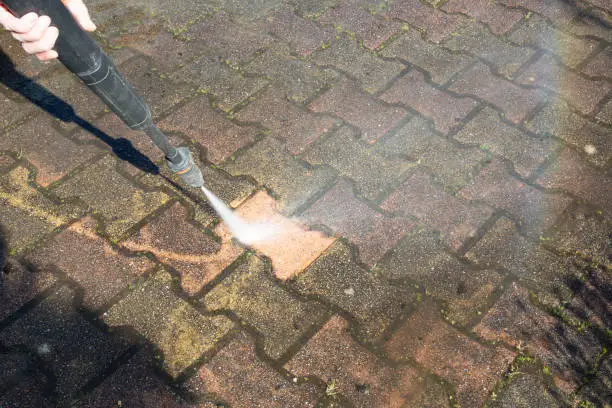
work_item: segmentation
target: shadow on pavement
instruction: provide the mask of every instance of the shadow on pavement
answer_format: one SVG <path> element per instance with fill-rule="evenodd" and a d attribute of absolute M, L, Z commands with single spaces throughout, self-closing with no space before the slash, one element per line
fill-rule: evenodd
<path fill-rule="evenodd" d="M 108 145 L 116 156 L 145 172 L 159 175 L 159 169 L 152 161 L 133 146 L 132 142 L 124 138 L 113 138 L 77 115 L 70 105 L 31 79 L 16 70 L 14 64 L 7 55 L 0 50 L 0 82 L 19 94 L 49 114 L 64 122 L 76 124 Z"/>

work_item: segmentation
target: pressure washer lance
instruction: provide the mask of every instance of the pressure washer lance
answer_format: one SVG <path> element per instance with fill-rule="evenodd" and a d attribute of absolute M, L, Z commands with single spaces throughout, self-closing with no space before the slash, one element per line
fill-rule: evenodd
<path fill-rule="evenodd" d="M 60 0 L 1 0 L 18 18 L 30 12 L 51 17 L 52 25 L 58 28 L 59 34 L 55 47 L 60 60 L 70 71 L 76 75 L 97 95 L 102 99 L 111 110 L 121 118 L 130 129 L 144 131 L 164 153 L 169 169 L 179 176 L 187 186 L 199 188 L 205 187 L 201 171 L 196 165 L 188 148 L 172 146 L 167 137 L 153 124 L 150 109 L 129 83 L 117 69 L 111 60 L 89 34 L 82 30 L 72 15 Z"/>

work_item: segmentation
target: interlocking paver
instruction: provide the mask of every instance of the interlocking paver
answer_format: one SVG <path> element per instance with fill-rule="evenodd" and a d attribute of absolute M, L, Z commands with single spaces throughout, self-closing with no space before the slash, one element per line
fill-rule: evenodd
<path fill-rule="evenodd" d="M 279 209 L 285 213 L 292 213 L 305 204 L 311 196 L 315 194 L 332 181 L 335 176 L 331 169 L 324 167 L 309 167 L 304 163 L 292 157 L 281 142 L 273 138 L 268 137 L 247 150 L 244 154 L 226 163 L 222 167 L 234 176 L 243 175 L 249 175 L 255 178 L 257 182 L 271 189 L 280 198 Z"/>
<path fill-rule="evenodd" d="M 487 160 L 486 153 L 477 147 L 458 146 L 447 139 L 438 135 L 433 131 L 425 120 L 419 117 L 415 117 L 392 135 L 377 143 L 375 148 L 386 155 L 404 155 L 417 162 L 423 167 L 431 171 L 435 181 L 442 184 L 447 191 L 454 191 L 470 182 L 473 173 Z"/>
<path fill-rule="evenodd" d="M 398 124 L 400 120 L 408 115 L 407 111 L 401 108 L 386 105 L 374 98 L 362 92 L 356 87 L 354 83 L 348 80 L 343 80 L 309 104 L 309 107 L 316 112 L 325 113 L 334 113 L 349 123 L 359 127 L 362 131 L 362 138 L 368 142 L 373 143 L 382 136 Z"/>
<path fill-rule="evenodd" d="M 57 277 L 49 271 L 45 269 L 36 269 L 27 267 L 13 259 L 8 259 L 2 267 L 2 289 L 0 292 L 0 302 L 3 306 L 0 310 L 0 321 L 8 317 L 14 312 L 52 286 L 57 281 Z"/>
<path fill-rule="evenodd" d="M 508 160 L 513 164 L 515 171 L 523 177 L 527 178 L 554 153 L 562 146 L 558 141 L 548 138 L 536 138 L 529 135 L 517 128 L 503 122 L 498 112 L 487 107 L 481 111 L 463 128 L 453 137 L 461 143 L 478 144 L 482 148 L 500 156 Z"/>
<path fill-rule="evenodd" d="M 604 166 L 610 160 L 612 152 L 612 130 L 587 119 L 574 111 L 569 107 L 567 103 L 559 99 L 556 99 L 548 104 L 531 119 L 526 125 L 528 129 L 538 134 L 546 136 L 555 136 L 560 138 L 584 152 L 584 158 L 593 164 L 600 166 Z"/>
<path fill-rule="evenodd" d="M 419 30 L 425 31 L 427 38 L 436 43 L 454 31 L 469 19 L 465 16 L 449 14 L 433 8 L 426 6 L 418 0 L 399 0 L 389 4 L 390 8 L 387 14 L 391 17 L 400 19 L 405 21 Z"/>
<path fill-rule="evenodd" d="M 55 393 L 60 403 L 66 404 L 72 395 L 93 378 L 109 368 L 110 364 L 127 349 L 129 343 L 101 331 L 86 321 L 73 308 L 74 292 L 64 286 L 56 291 L 18 320 L 0 332 L 0 341 L 7 346 L 24 345 L 44 362 L 55 379 Z"/>
<path fill-rule="evenodd" d="M 230 66 L 224 61 L 215 56 L 203 55 L 172 74 L 167 78 L 185 81 L 192 83 L 199 93 L 210 93 L 214 95 L 216 104 L 224 111 L 230 111 L 237 105 L 246 100 L 253 94 L 261 90 L 267 82 L 264 78 L 258 77 L 247 77 L 242 75 L 240 71 Z"/>
<path fill-rule="evenodd" d="M 160 358 L 164 369 L 169 375 L 176 377 L 186 368 L 197 361 L 203 354 L 212 350 L 220 340 L 235 326 L 229 318 L 222 316 L 205 316 L 201 314 L 188 303 L 173 293 L 170 287 L 172 283 L 172 276 L 162 269 L 135 287 L 133 292 L 110 308 L 103 316 L 104 323 L 112 327 L 130 325 L 140 334 L 157 347 L 161 352 Z"/>
<path fill-rule="evenodd" d="M 207 159 L 214 163 L 219 163 L 231 156 L 237 150 L 254 141 L 256 133 L 255 128 L 244 126 L 239 126 L 229 120 L 221 113 L 214 110 L 206 96 L 198 96 L 162 120 L 159 125 L 161 129 L 172 132 L 180 132 L 184 134 L 191 140 L 201 145 L 207 149 Z"/>
<path fill-rule="evenodd" d="M 3 229 L 3 238 L 8 246 L 8 253 L 18 253 L 26 247 L 31 245 L 55 229 L 63 226 L 82 215 L 82 211 L 73 205 L 67 203 L 61 206 L 53 202 L 31 186 L 28 182 L 29 173 L 26 168 L 19 166 L 0 177 L 0 201 L 2 205 L 0 209 L 0 217 Z"/>
<path fill-rule="evenodd" d="M 330 46 L 320 50 L 310 56 L 309 59 L 320 66 L 333 67 L 355 78 L 363 90 L 371 94 L 379 91 L 384 88 L 389 81 L 400 73 L 405 68 L 403 64 L 392 61 L 386 61 L 376 57 L 374 54 L 360 47 L 356 40 L 345 34 L 341 34 L 338 38 L 334 40 Z"/>
<path fill-rule="evenodd" d="M 491 216 L 493 212 L 488 206 L 472 204 L 452 195 L 433 185 L 428 174 L 417 170 L 409 177 L 381 203 L 381 208 L 389 212 L 415 217 L 420 221 L 441 231 L 449 245 L 455 249 L 461 247 L 467 239 L 476 236 L 477 231 Z"/>
<path fill-rule="evenodd" d="M 446 92 L 437 89 L 426 82 L 423 74 L 415 70 L 413 70 L 402 77 L 395 82 L 392 87 L 383 93 L 380 98 L 389 103 L 400 103 L 406 106 L 413 108 L 425 116 L 433 119 L 437 129 L 444 133 L 448 132 L 470 113 L 479 103 L 471 98 L 457 98 Z"/>
<path fill-rule="evenodd" d="M 603 106 L 601 110 L 596 116 L 597 119 L 609 125 L 612 125 L 612 100 L 610 100 Z"/>
<path fill-rule="evenodd" d="M 416 298 L 414 292 L 408 289 L 395 287 L 376 277 L 357 263 L 349 247 L 345 242 L 338 241 L 331 247 L 305 271 L 289 281 L 290 285 L 303 294 L 318 297 L 348 312 L 358 323 L 357 331 L 363 341 L 370 342 L 378 340 L 395 320 L 405 311 Z"/>
<path fill-rule="evenodd" d="M 328 384 L 328 392 L 339 393 L 345 396 L 357 407 L 387 406 L 391 407 L 410 406 L 446 406 L 447 394 L 439 385 L 428 379 L 423 379 L 415 369 L 408 367 L 390 367 L 382 360 L 358 344 L 348 334 L 348 323 L 342 318 L 336 316 L 331 319 L 325 325 L 284 367 L 297 376 L 315 376 Z M 331 392 L 329 384 L 333 384 Z"/>
<path fill-rule="evenodd" d="M 610 379 L 612 376 L 612 360 L 608 356 L 600 366 L 593 380 L 587 383 L 580 391 L 578 395 L 579 399 L 603 406 L 612 398 L 612 394 L 610 390 L 612 386 Z"/>
<path fill-rule="evenodd" d="M 245 67 L 245 71 L 258 75 L 264 74 L 274 87 L 276 92 L 284 94 L 288 99 L 301 104 L 306 102 L 328 87 L 336 81 L 339 75 L 337 72 L 330 68 L 320 68 L 310 61 L 291 55 L 289 49 L 280 46 L 268 50 L 257 56 Z"/>
<path fill-rule="evenodd" d="M 449 89 L 455 92 L 472 95 L 482 99 L 501 109 L 509 120 L 515 123 L 520 122 L 545 99 L 543 93 L 534 89 L 526 89 L 518 86 L 511 82 L 494 75 L 487 66 L 482 63 L 477 63 L 461 74 L 456 79 L 451 85 Z"/>
<path fill-rule="evenodd" d="M 471 184 L 460 190 L 459 195 L 469 200 L 476 200 L 485 202 L 491 206 L 508 211 L 516 220 L 521 230 L 532 237 L 537 238 L 556 221 L 557 217 L 566 209 L 572 200 L 567 196 L 560 194 L 547 194 L 511 176 L 504 165 L 499 161 L 495 160 L 486 167 L 482 168 L 479 174 L 472 180 Z"/>
<path fill-rule="evenodd" d="M 497 267 L 502 267 L 511 272 L 536 291 L 543 293 L 554 291 L 556 295 L 562 298 L 567 298 L 569 290 L 564 284 L 568 278 L 577 272 L 569 260 L 557 256 L 540 245 L 529 240 L 519 234 L 515 226 L 509 219 L 502 217 L 495 224 L 476 245 L 469 250 L 466 255 L 467 258 L 484 266 Z"/>
<path fill-rule="evenodd" d="M 319 25 L 312 21 L 298 16 L 290 8 L 285 8 L 267 17 L 264 26 L 270 32 L 274 34 L 289 44 L 291 48 L 301 56 L 305 56 L 309 55 L 324 44 L 331 41 L 335 35 L 335 31 L 332 27 Z"/>
<path fill-rule="evenodd" d="M 186 388 L 197 394 L 213 393 L 218 395 L 234 407 L 249 407 L 264 406 L 274 408 L 299 407 L 314 407 L 320 394 L 324 391 L 307 381 L 297 384 L 275 371 L 258 357 L 252 340 L 242 332 L 209 361 L 198 370 L 197 374 L 186 383 Z"/>
<path fill-rule="evenodd" d="M 500 0 L 500 3 L 512 7 L 521 7 L 540 14 L 553 21 L 555 24 L 562 25 L 569 23 L 577 14 L 575 9 L 569 4 L 561 0 L 550 0 L 546 1 L 538 0 Z"/>
<path fill-rule="evenodd" d="M 137 252 L 150 252 L 166 265 L 175 269 L 180 276 L 182 288 L 189 294 L 194 294 L 218 275 L 240 255 L 241 251 L 233 246 L 228 242 L 219 243 L 211 238 L 202 228 L 191 222 L 188 210 L 182 204 L 177 203 L 142 228 L 132 237 L 121 243 L 122 247 Z"/>
<path fill-rule="evenodd" d="M 54 192 L 64 199 L 77 197 L 82 200 L 100 216 L 105 222 L 104 231 L 114 240 L 118 240 L 139 222 L 168 201 L 169 197 L 162 192 L 146 191 L 134 186 L 125 178 L 114 170 L 115 160 L 110 156 L 106 156 L 77 174 L 69 180 L 54 188 Z"/>
<path fill-rule="evenodd" d="M 65 176 L 79 166 L 90 161 L 94 157 L 102 152 L 91 146 L 81 146 L 76 144 L 62 135 L 53 126 L 53 120 L 49 118 L 39 118 L 1 136 L 0 141 L 0 149 L 14 152 L 27 160 L 36 167 L 37 171 L 36 179 L 37 183 L 45 187 Z"/>
<path fill-rule="evenodd" d="M 316 115 L 304 108 L 294 104 L 287 100 L 277 91 L 271 88 L 235 115 L 236 120 L 247 122 L 257 122 L 272 130 L 272 134 L 278 138 L 285 141 L 287 149 L 293 154 L 300 154 L 317 138 L 337 126 L 341 121 L 328 115 Z"/>
<path fill-rule="evenodd" d="M 526 46 L 544 49 L 560 57 L 564 64 L 570 67 L 574 67 L 587 58 L 590 54 L 594 52 L 598 44 L 596 41 L 575 37 L 553 27 L 543 18 L 538 15 L 534 15 L 527 19 L 523 20 L 519 27 L 511 33 L 508 37 L 510 41 L 521 46 Z"/>
<path fill-rule="evenodd" d="M 578 109 L 584 114 L 591 114 L 597 105 L 608 93 L 612 88 L 612 84 L 601 80 L 592 80 L 582 76 L 557 63 L 552 56 L 545 54 L 523 71 L 517 80 L 523 84 L 534 85 L 547 89 L 558 94 Z"/>
<path fill-rule="evenodd" d="M 604 77 L 608 79 L 612 79 L 612 74 L 609 69 L 612 63 L 612 46 L 608 46 L 600 52 L 590 61 L 583 67 L 581 71 L 585 74 L 594 77 Z"/>
<path fill-rule="evenodd" d="M 296 220 L 286 217 L 280 212 L 274 199 L 264 192 L 259 192 L 237 208 L 236 215 L 246 222 L 268 231 L 269 235 L 265 238 L 247 237 L 248 244 L 271 260 L 274 274 L 277 278 L 284 281 L 298 274 L 320 256 L 335 240 L 318 231 L 311 231 Z M 222 224 L 216 230 L 224 242 L 231 240 L 231 234 L 226 225 Z"/>
<path fill-rule="evenodd" d="M 507 342 L 516 346 L 520 345 L 525 348 L 527 352 L 538 357 L 551 368 L 554 376 L 576 385 L 593 364 L 600 349 L 600 345 L 595 336 L 588 331 L 579 332 L 538 309 L 530 302 L 528 291 L 515 283 L 492 308 L 474 330 L 478 335 L 486 339 Z"/>
<path fill-rule="evenodd" d="M 414 227 L 376 266 L 376 272 L 386 278 L 396 281 L 408 279 L 424 287 L 425 291 L 443 303 L 444 309 L 444 315 L 449 321 L 465 326 L 481 312 L 486 309 L 488 297 L 496 290 L 501 283 L 502 278 L 500 274 L 491 269 L 477 268 L 460 260 L 451 254 L 440 235 L 428 228 Z"/>
<path fill-rule="evenodd" d="M 485 347 L 437 318 L 438 309 L 434 303 L 428 301 L 423 303 L 417 312 L 413 315 L 399 328 L 385 345 L 385 350 L 392 359 L 401 361 L 411 359 L 424 366 L 454 385 L 457 391 L 458 402 L 463 406 L 481 406 L 484 401 L 516 354 L 502 347 Z"/>
<path fill-rule="evenodd" d="M 356 197 L 351 183 L 342 178 L 337 184 L 299 217 L 311 225 L 324 225 L 332 230 L 336 234 L 340 234 L 348 239 L 358 247 L 360 260 L 364 263 L 371 265 L 378 261 L 390 248 L 394 246 L 404 233 L 412 228 L 413 222 L 403 217 L 390 217 L 377 211 Z"/>
<path fill-rule="evenodd" d="M 264 262 L 256 256 L 249 256 L 245 263 L 232 271 L 231 275 L 205 295 L 201 302 L 211 311 L 230 310 L 241 319 L 260 332 L 263 338 L 263 348 L 266 354 L 275 359 L 279 358 L 292 346 L 315 324 L 326 316 L 324 309 L 315 302 L 303 302 L 293 297 L 281 288 L 277 286 L 266 276 L 269 272 Z M 274 298 L 274 302 L 269 301 Z"/>
<path fill-rule="evenodd" d="M 481 22 L 486 23 L 494 34 L 501 35 L 510 30 L 523 16 L 523 12 L 519 10 L 507 8 L 487 0 L 450 0 L 441 7 L 442 10 L 452 13 L 460 13 L 465 14 Z"/>
<path fill-rule="evenodd" d="M 600 173 L 584 162 L 578 153 L 569 148 L 565 148 L 559 154 L 555 161 L 549 165 L 541 176 L 537 179 L 537 183 L 545 188 L 562 189 L 583 198 L 604 210 L 609 211 L 610 207 L 609 197 L 611 196 L 612 186 L 612 179 L 604 174 Z"/>
<path fill-rule="evenodd" d="M 356 35 L 363 43 L 365 47 L 371 50 L 376 49 L 393 35 L 401 29 L 402 25 L 396 21 L 391 21 L 372 14 L 361 7 L 356 7 L 355 3 L 345 2 L 339 6 L 331 9 L 316 20 L 320 23 L 332 24 L 340 31 L 347 31 Z"/>
<path fill-rule="evenodd" d="M 495 390 L 495 398 L 491 398 L 487 405 L 494 408 L 527 408 L 535 406 L 544 406 L 552 408 L 559 408 L 563 407 L 557 392 L 538 375 L 521 371 L 510 373 L 507 381 L 500 390 Z"/>
<path fill-rule="evenodd" d="M 153 266 L 153 262 L 144 257 L 126 256 L 111 246 L 100 236 L 95 232 L 98 226 L 96 221 L 90 217 L 86 217 L 68 227 L 43 248 L 27 256 L 27 261 L 38 268 L 43 270 L 47 267 L 52 266 L 56 267 L 84 288 L 84 294 L 83 303 L 85 307 L 94 310 L 99 308 L 121 291 L 127 288 L 128 284 Z M 68 254 L 65 248 L 71 248 Z"/>
<path fill-rule="evenodd" d="M 525 47 L 519 47 L 501 39 L 493 34 L 482 24 L 474 23 L 463 27 L 443 41 L 443 46 L 454 51 L 463 51 L 481 58 L 494 67 L 497 72 L 507 77 L 511 76 L 526 62 L 534 55 L 535 51 Z"/>
<path fill-rule="evenodd" d="M 446 49 L 432 44 L 422 39 L 419 31 L 413 28 L 407 28 L 400 37 L 387 46 L 380 52 L 382 56 L 389 58 L 397 58 L 406 61 L 419 67 L 427 71 L 435 83 L 444 84 L 457 73 L 465 69 L 475 59 L 467 55 L 453 53 Z"/>
<path fill-rule="evenodd" d="M 335 131 L 332 135 L 321 142 L 311 146 L 304 156 L 307 161 L 313 164 L 327 164 L 338 170 L 341 174 L 355 181 L 358 190 L 366 199 L 374 200 L 382 191 L 399 182 L 411 166 L 407 161 L 400 158 L 385 158 L 375 150 L 359 141 L 353 131 L 345 126 Z"/>

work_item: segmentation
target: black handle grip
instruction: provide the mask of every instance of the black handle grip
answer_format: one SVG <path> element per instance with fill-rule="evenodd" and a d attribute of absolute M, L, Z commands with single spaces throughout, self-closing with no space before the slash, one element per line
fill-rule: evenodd
<path fill-rule="evenodd" d="M 136 93 L 131 85 L 118 71 L 114 65 L 91 36 L 80 27 L 70 12 L 60 0 L 0 0 L 5 5 L 17 16 L 20 17 L 30 12 L 49 16 L 53 25 L 59 29 L 59 35 L 54 48 L 58 53 L 59 59 L 69 70 L 75 74 L 95 93 L 132 129 L 144 130 L 161 150 L 172 160 L 177 156 L 176 150 L 169 142 L 166 136 L 156 128 L 152 122 L 150 109 Z"/>

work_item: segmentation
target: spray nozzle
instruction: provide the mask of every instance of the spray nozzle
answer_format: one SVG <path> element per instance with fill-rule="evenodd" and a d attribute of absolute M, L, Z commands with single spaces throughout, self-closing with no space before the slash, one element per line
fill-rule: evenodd
<path fill-rule="evenodd" d="M 204 182 L 202 173 L 195 163 L 191 153 L 187 147 L 180 147 L 176 149 L 177 155 L 171 160 L 167 158 L 167 164 L 171 171 L 179 176 L 184 183 L 189 186 L 199 188 L 204 186 Z"/>

